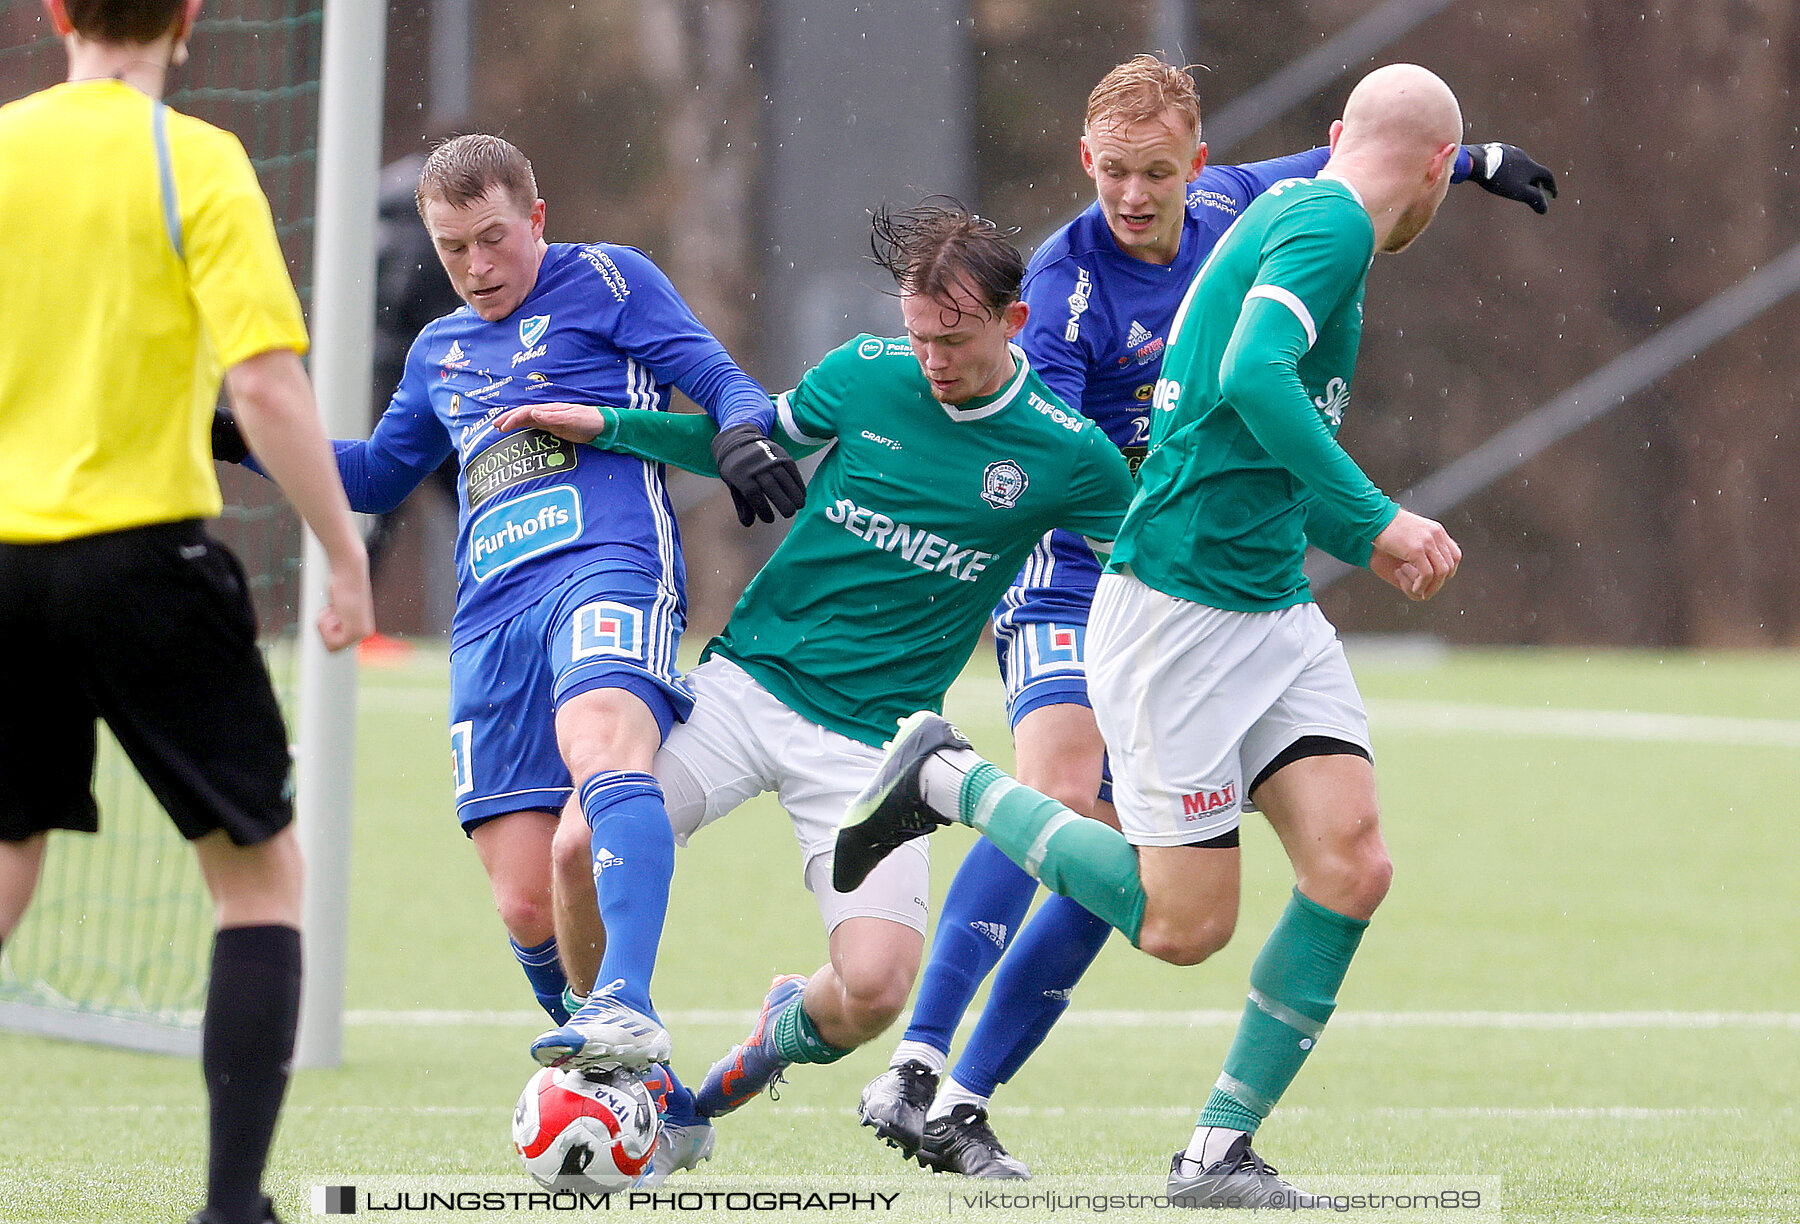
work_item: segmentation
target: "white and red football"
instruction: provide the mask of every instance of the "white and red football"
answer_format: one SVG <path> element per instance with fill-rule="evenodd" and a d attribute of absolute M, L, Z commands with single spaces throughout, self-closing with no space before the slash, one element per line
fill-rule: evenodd
<path fill-rule="evenodd" d="M 614 1193 L 628 1188 L 649 1166 L 660 1128 L 659 1115 L 649 1091 L 638 1076 L 620 1068 L 585 1073 L 569 1068 L 543 1068 L 531 1077 L 520 1097 L 513 1116 L 512 1131 L 514 1146 L 531 1176 L 546 1189 L 593 1193 Z"/>

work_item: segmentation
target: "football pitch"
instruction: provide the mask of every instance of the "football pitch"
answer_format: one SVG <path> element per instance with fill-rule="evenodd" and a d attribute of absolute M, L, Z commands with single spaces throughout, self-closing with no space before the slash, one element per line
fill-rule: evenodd
<path fill-rule="evenodd" d="M 1389 1200 L 1353 1218 L 1702 1221 L 1800 1219 L 1800 864 L 1793 824 L 1800 784 L 1800 659 L 1784 655 L 1352 650 L 1374 727 L 1395 888 L 1367 934 L 1323 1043 L 1257 1141 L 1259 1150 L 1301 1186 Z M 1114 938 L 1042 1051 L 995 1099 L 994 1129 L 1037 1176 L 1032 1183 L 970 1183 L 907 1166 L 855 1122 L 858 1091 L 884 1067 L 899 1028 L 832 1067 L 796 1067 L 777 1101 L 759 1100 L 721 1122 L 713 1162 L 670 1179 L 658 1198 L 574 1213 L 483 1209 L 532 1188 L 508 1146 L 510 1109 L 532 1067 L 525 1046 L 545 1026 L 508 951 L 477 860 L 450 815 L 442 652 L 421 649 L 399 668 L 362 670 L 345 1064 L 295 1076 L 269 1182 L 288 1224 L 313 1217 L 313 1186 L 357 1185 L 362 1208 L 395 1220 L 626 1218 L 993 1220 L 1168 1217 L 1130 1202 L 1160 1193 L 1170 1153 L 1183 1144 L 1229 1043 L 1254 955 L 1286 899 L 1292 876 L 1266 824 L 1246 820 L 1244 908 L 1234 943 L 1208 964 L 1183 970 L 1156 963 Z M 0 1222 L 182 1221 L 198 1204 L 205 1116 L 194 1063 L 0 1033 Z M 700 834 L 679 859 L 656 996 L 676 1042 L 675 1068 L 692 1083 L 745 1030 L 772 974 L 816 969 L 826 949 L 785 817 L 767 796 Z M 1010 760 L 998 679 L 983 653 L 952 695 L 947 711 L 995 760 Z M 934 881 L 939 898 L 973 834 L 949 828 L 934 837 Z"/>

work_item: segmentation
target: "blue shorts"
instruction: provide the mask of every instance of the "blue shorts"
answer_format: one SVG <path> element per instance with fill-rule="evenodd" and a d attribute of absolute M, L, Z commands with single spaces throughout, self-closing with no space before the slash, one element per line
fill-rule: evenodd
<path fill-rule="evenodd" d="M 588 571 L 567 578 L 529 608 L 455 650 L 450 657 L 450 719 L 453 776 L 458 817 L 466 832 L 493 817 L 521 810 L 558 810 L 573 789 L 557 745 L 554 712 L 576 694 L 600 688 L 620 688 L 641 698 L 656 717 L 663 734 L 691 711 L 694 699 L 675 666 L 676 647 L 686 622 L 682 594 L 642 570 L 620 568 Z"/>
<path fill-rule="evenodd" d="M 1074 705 L 1091 708 L 1086 675 L 1086 639 L 1088 612 L 1101 569 L 1092 552 L 1079 537 L 1059 530 L 1049 534 L 1037 546 L 995 611 L 993 621 L 997 657 L 1006 692 L 1009 725 L 1014 728 L 1032 711 L 1053 705 Z M 1100 798 L 1111 802 L 1111 775 L 1104 764 Z"/>

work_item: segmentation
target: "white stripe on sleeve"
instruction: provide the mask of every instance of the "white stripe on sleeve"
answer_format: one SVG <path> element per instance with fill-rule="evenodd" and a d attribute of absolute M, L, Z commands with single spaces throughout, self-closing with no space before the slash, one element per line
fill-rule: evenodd
<path fill-rule="evenodd" d="M 1287 307 L 1301 323 L 1307 338 L 1308 350 L 1317 342 L 1317 331 L 1313 318 L 1305 305 L 1296 295 L 1282 287 L 1270 284 L 1260 284 L 1253 287 L 1246 296 L 1245 301 L 1257 298 L 1265 298 Z"/>

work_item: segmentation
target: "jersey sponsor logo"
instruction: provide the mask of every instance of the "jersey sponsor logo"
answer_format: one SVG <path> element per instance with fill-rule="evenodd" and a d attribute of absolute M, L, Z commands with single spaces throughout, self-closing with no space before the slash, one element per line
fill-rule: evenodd
<path fill-rule="evenodd" d="M 876 443 L 896 452 L 903 450 L 902 445 L 896 440 L 880 435 L 868 430 L 864 430 L 860 432 L 862 438 Z"/>
<path fill-rule="evenodd" d="M 505 490 L 541 476 L 564 474 L 578 465 L 578 451 L 573 443 L 537 429 L 529 429 L 507 435 L 467 461 L 464 466 L 468 505 L 471 512 Z"/>
<path fill-rule="evenodd" d="M 573 640 L 571 662 L 602 657 L 642 659 L 643 653 L 642 613 L 638 608 L 612 601 L 597 601 L 578 608 L 572 619 Z"/>
<path fill-rule="evenodd" d="M 1179 381 L 1167 378 L 1158 379 L 1153 397 L 1153 407 L 1159 411 L 1172 411 L 1178 406 L 1182 388 Z"/>
<path fill-rule="evenodd" d="M 474 789 L 472 777 L 472 720 L 454 724 L 450 729 L 451 759 L 454 793 L 454 797 L 460 799 L 463 795 L 471 793 Z"/>
<path fill-rule="evenodd" d="M 1052 420 L 1073 432 L 1079 432 L 1084 426 L 1084 419 L 1031 391 L 1028 395 L 1028 402 L 1038 411 Z"/>
<path fill-rule="evenodd" d="M 537 371 L 530 371 L 526 377 L 526 381 L 535 384 L 548 384 L 549 380 L 547 376 Z"/>
<path fill-rule="evenodd" d="M 623 302 L 630 295 L 630 288 L 624 275 L 614 262 L 603 252 L 590 246 L 579 248 L 580 255 L 598 272 L 617 301 Z"/>
<path fill-rule="evenodd" d="M 1165 341 L 1155 336 L 1137 320 L 1132 320 L 1126 340 L 1127 352 L 1118 359 L 1119 366 L 1142 365 L 1160 356 L 1166 346 Z"/>
<path fill-rule="evenodd" d="M 905 560 L 928 572 L 951 574 L 957 581 L 974 582 L 998 554 L 959 546 L 938 535 L 896 520 L 885 514 L 862 507 L 849 499 L 839 499 L 825 510 L 826 520 L 842 525 L 849 533 L 883 551 L 899 553 Z"/>
<path fill-rule="evenodd" d="M 1149 402 L 1154 394 L 1156 384 L 1154 382 L 1141 385 L 1134 389 L 1134 399 L 1139 402 Z"/>
<path fill-rule="evenodd" d="M 859 343 L 857 350 L 858 355 L 865 359 L 874 359 L 880 357 L 885 351 L 886 345 L 883 340 L 871 337 L 865 339 Z"/>
<path fill-rule="evenodd" d="M 468 556 L 472 574 L 479 583 L 515 565 L 579 539 L 583 529 L 580 498 L 576 488 L 562 485 L 521 496 L 491 509 L 471 523 Z"/>
<path fill-rule="evenodd" d="M 1079 339 L 1080 316 L 1088 309 L 1089 301 L 1092 291 L 1092 280 L 1087 268 L 1079 268 L 1077 276 L 1077 281 L 1068 299 L 1070 313 L 1065 329 L 1065 341 L 1072 343 Z"/>
<path fill-rule="evenodd" d="M 1226 810 L 1235 809 L 1238 804 L 1235 782 L 1219 788 L 1203 788 L 1195 792 L 1181 795 L 1184 822 L 1193 823 Z"/>
<path fill-rule="evenodd" d="M 485 401 L 489 401 L 496 397 L 502 389 L 511 384 L 515 379 L 510 375 L 497 380 L 492 379 L 490 374 L 490 381 L 482 387 L 469 392 L 470 397 Z"/>
<path fill-rule="evenodd" d="M 1324 395 L 1313 398 L 1313 404 L 1323 417 L 1329 421 L 1334 428 L 1341 426 L 1344 414 L 1349 404 L 1350 392 L 1348 381 L 1340 377 L 1334 377 L 1327 384 Z"/>
<path fill-rule="evenodd" d="M 1029 485 L 1029 479 L 1022 467 L 1013 460 L 1008 459 L 989 464 L 984 472 L 981 498 L 996 509 L 1013 509 Z"/>

